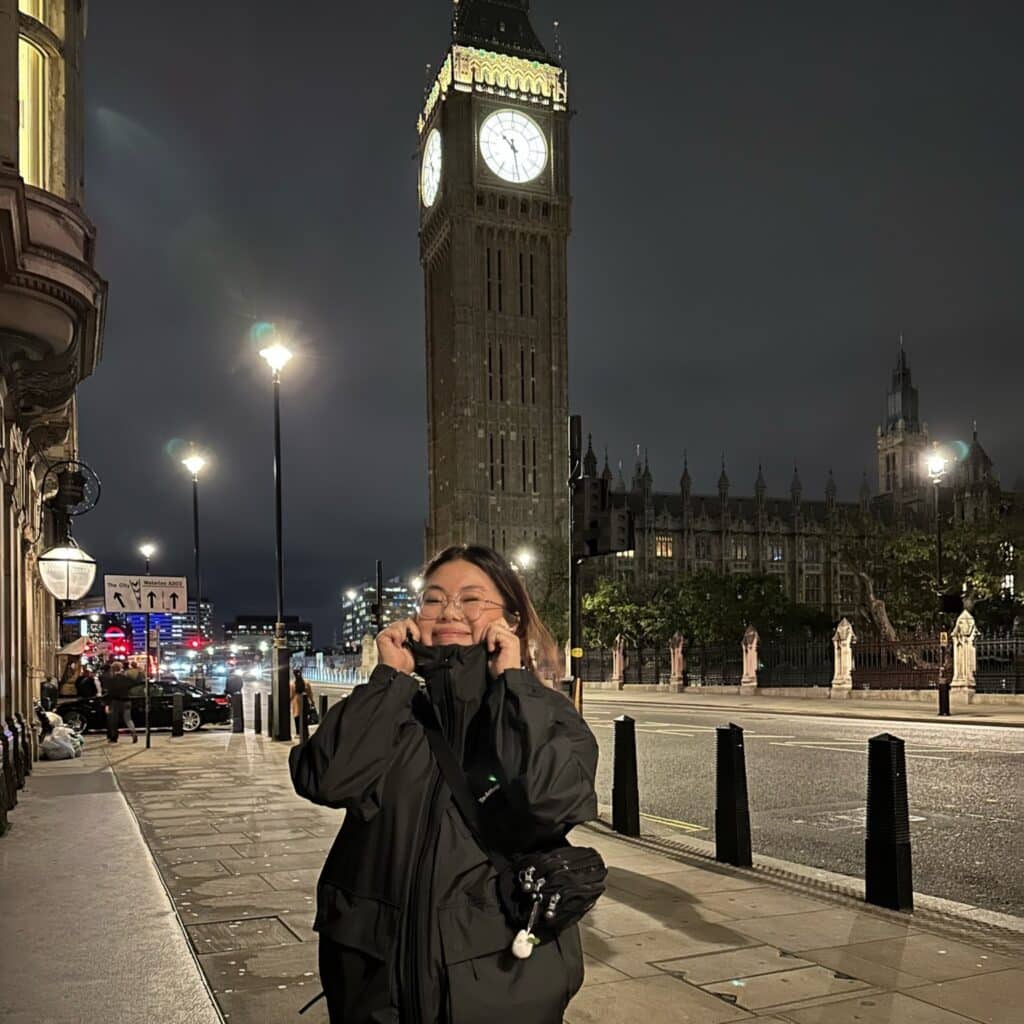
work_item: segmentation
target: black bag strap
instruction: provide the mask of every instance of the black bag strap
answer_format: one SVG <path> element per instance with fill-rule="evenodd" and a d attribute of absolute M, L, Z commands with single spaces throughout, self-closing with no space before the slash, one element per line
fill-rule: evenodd
<path fill-rule="evenodd" d="M 512 866 L 507 858 L 488 844 L 484 838 L 478 803 L 472 792 L 468 781 L 451 746 L 445 737 L 433 706 L 428 696 L 421 690 L 413 698 L 412 709 L 415 716 L 423 726 L 428 743 L 442 774 L 450 789 L 454 801 L 477 843 L 500 873 Z"/>

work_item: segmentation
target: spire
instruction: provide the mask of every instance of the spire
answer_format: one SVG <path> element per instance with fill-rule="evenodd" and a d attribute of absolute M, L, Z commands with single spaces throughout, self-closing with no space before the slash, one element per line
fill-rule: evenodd
<path fill-rule="evenodd" d="M 643 482 L 643 471 L 640 454 L 641 447 L 639 443 L 635 445 L 635 461 L 632 482 L 632 490 L 637 493 L 641 490 Z"/>
<path fill-rule="evenodd" d="M 684 449 L 684 463 L 683 472 L 680 479 L 680 487 L 685 500 L 690 497 L 692 483 L 690 473 L 688 467 L 688 452 Z"/>
<path fill-rule="evenodd" d="M 911 372 L 903 344 L 903 335 L 900 333 L 897 362 L 891 376 L 891 383 L 887 400 L 886 418 L 883 427 L 883 432 L 887 433 L 900 428 L 901 422 L 903 429 L 913 433 L 921 432 L 918 389 L 913 386 Z"/>
<path fill-rule="evenodd" d="M 649 486 L 652 482 L 653 478 L 649 466 L 649 452 L 645 448 L 643 478 L 644 482 Z"/>
<path fill-rule="evenodd" d="M 721 473 L 718 482 L 718 491 L 723 504 L 727 501 L 730 483 L 726 471 L 724 453 L 721 462 Z"/>
<path fill-rule="evenodd" d="M 554 66 L 557 62 L 542 44 L 531 23 L 529 13 L 529 0 L 456 0 L 453 12 L 452 37 L 455 44 L 541 61 Z"/>
<path fill-rule="evenodd" d="M 622 461 L 618 460 L 618 471 L 613 490 L 618 493 L 625 493 L 626 489 L 623 473 Z"/>
<path fill-rule="evenodd" d="M 755 482 L 755 495 L 759 504 L 763 504 L 766 492 L 766 482 L 763 475 L 763 471 L 761 463 L 759 462 L 757 478 Z"/>
<path fill-rule="evenodd" d="M 604 466 L 600 477 L 610 485 L 613 479 L 613 475 L 609 465 L 608 450 L 606 445 L 604 456 Z"/>
<path fill-rule="evenodd" d="M 826 505 L 831 508 L 835 503 L 837 493 L 837 489 L 832 470 L 830 468 L 825 488 L 825 493 Z"/>
<path fill-rule="evenodd" d="M 592 478 L 597 476 L 597 469 L 596 456 L 593 450 L 592 443 L 592 435 L 588 433 L 588 447 L 583 460 L 584 475 Z"/>
<path fill-rule="evenodd" d="M 802 495 L 802 484 L 799 477 L 798 469 L 794 465 L 794 473 L 791 484 L 791 495 L 793 506 L 799 506 Z"/>

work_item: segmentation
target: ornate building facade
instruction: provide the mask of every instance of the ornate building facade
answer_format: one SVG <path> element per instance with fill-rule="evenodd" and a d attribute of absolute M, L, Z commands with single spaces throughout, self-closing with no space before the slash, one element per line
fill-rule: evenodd
<path fill-rule="evenodd" d="M 451 543 L 480 542 L 506 552 L 540 536 L 566 535 L 568 449 L 567 244 L 570 230 L 569 123 L 566 72 L 538 38 L 530 21 L 528 0 L 462 0 L 453 6 L 452 39 L 420 114 L 420 253 L 425 285 L 429 495 L 425 540 L 426 556 Z"/>
<path fill-rule="evenodd" d="M 888 391 L 886 420 L 877 428 L 878 482 L 874 491 L 865 476 L 856 502 L 840 502 L 831 472 L 816 495 L 805 493 L 799 472 L 795 468 L 787 496 L 772 495 L 759 467 L 751 494 L 737 495 L 723 463 L 715 492 L 695 492 L 685 457 L 677 491 L 656 493 L 646 457 L 642 462 L 638 445 L 632 479 L 627 485 L 620 468 L 615 478 L 606 457 L 601 472 L 591 443 L 585 456 L 584 473 L 589 477 L 602 476 L 610 485 L 613 503 L 630 508 L 635 528 L 635 548 L 630 551 L 593 560 L 588 572 L 622 576 L 639 582 L 705 570 L 721 573 L 777 575 L 789 599 L 823 609 L 835 620 L 856 614 L 858 580 L 841 559 L 843 533 L 859 514 L 870 514 L 886 520 L 928 527 L 934 524 L 935 492 L 924 460 L 932 447 L 926 424 L 920 420 L 918 390 L 912 383 L 910 366 L 901 346 Z M 1001 489 L 993 465 L 974 431 L 973 443 L 963 451 L 940 489 L 939 499 L 943 517 L 972 521 L 1022 498 Z"/>
<path fill-rule="evenodd" d="M 28 718 L 42 678 L 54 671 L 58 637 L 54 601 L 42 587 L 36 563 L 39 554 L 62 537 L 40 490 L 48 465 L 78 455 L 76 395 L 77 384 L 93 372 L 100 358 L 107 286 L 94 269 L 95 230 L 83 213 L 83 113 L 80 72 L 85 26 L 85 0 L 0 0 L 0 720 L 20 710 Z"/>

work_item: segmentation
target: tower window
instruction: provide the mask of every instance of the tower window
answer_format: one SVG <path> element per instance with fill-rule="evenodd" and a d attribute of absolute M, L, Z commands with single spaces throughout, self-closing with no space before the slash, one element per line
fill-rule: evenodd
<path fill-rule="evenodd" d="M 807 604 L 818 605 L 822 603 L 822 578 L 820 574 L 815 573 L 807 575 L 804 579 L 804 599 Z"/>
<path fill-rule="evenodd" d="M 498 353 L 499 357 L 498 368 L 499 390 L 499 401 L 505 401 L 505 376 L 504 353 L 504 346 L 499 343 Z"/>
<path fill-rule="evenodd" d="M 656 557 L 666 559 L 671 559 L 674 553 L 673 536 L 670 534 L 657 534 L 656 539 Z"/>
<path fill-rule="evenodd" d="M 737 561 L 746 561 L 749 556 L 749 550 L 746 538 L 736 538 L 733 542 L 733 559 Z"/>
<path fill-rule="evenodd" d="M 494 262 L 493 251 L 491 247 L 487 247 L 486 252 L 486 304 L 488 312 L 493 309 L 494 270 Z"/>
<path fill-rule="evenodd" d="M 492 492 L 495 488 L 495 462 L 494 441 L 493 434 L 490 434 L 488 439 L 489 447 L 489 487 Z"/>
<path fill-rule="evenodd" d="M 537 398 L 536 375 L 536 352 L 535 348 L 531 348 L 531 403 L 536 404 Z"/>
<path fill-rule="evenodd" d="M 494 394 L 493 363 L 493 344 L 488 344 L 487 361 L 488 398 L 488 400 L 493 402 Z"/>
<path fill-rule="evenodd" d="M 783 562 L 785 557 L 784 546 L 781 541 L 772 541 L 769 546 L 769 558 L 771 562 L 778 563 Z"/>
<path fill-rule="evenodd" d="M 497 308 L 498 312 L 503 312 L 503 251 L 498 248 L 496 252 L 497 258 L 496 264 L 497 268 L 496 285 L 497 295 Z"/>
<path fill-rule="evenodd" d="M 529 311 L 531 316 L 535 315 L 535 255 L 531 253 L 529 257 Z"/>
<path fill-rule="evenodd" d="M 537 441 L 535 435 L 532 441 L 532 489 L 533 493 L 538 493 L 537 449 Z"/>
<path fill-rule="evenodd" d="M 522 457 L 521 466 L 521 475 L 522 491 L 526 494 L 527 488 L 528 467 L 527 462 L 527 442 L 524 435 L 521 442 L 521 453 Z"/>
<path fill-rule="evenodd" d="M 525 405 L 526 401 L 526 383 L 525 360 L 525 349 L 523 345 L 520 345 L 520 402 Z"/>
<path fill-rule="evenodd" d="M 506 441 L 503 435 L 500 439 L 500 488 L 502 491 L 506 490 Z"/>
<path fill-rule="evenodd" d="M 19 81 L 18 92 L 19 130 L 19 170 L 26 184 L 40 188 L 46 187 L 45 153 L 47 112 L 46 107 L 46 59 L 44 53 L 30 41 L 23 37 L 18 40 Z"/>
<path fill-rule="evenodd" d="M 519 295 L 519 313 L 521 316 L 526 314 L 527 306 L 527 296 L 526 291 L 527 285 L 525 271 L 525 256 L 521 251 L 518 255 L 518 273 Z"/>

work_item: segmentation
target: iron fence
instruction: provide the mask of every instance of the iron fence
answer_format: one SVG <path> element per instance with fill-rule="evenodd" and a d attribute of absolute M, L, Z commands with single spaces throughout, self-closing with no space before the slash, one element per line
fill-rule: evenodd
<path fill-rule="evenodd" d="M 638 648 L 626 647 L 624 660 L 623 681 L 627 684 L 655 684 L 669 681 L 671 664 L 667 645 L 646 645 Z"/>
<path fill-rule="evenodd" d="M 1024 694 L 1024 635 L 995 635 L 979 638 L 976 643 L 977 666 L 976 671 L 976 693 Z"/>
<path fill-rule="evenodd" d="M 854 650 L 853 688 L 861 690 L 880 689 L 936 689 L 941 672 L 947 682 L 951 674 L 952 652 L 934 638 L 887 641 L 868 638 L 857 643 Z"/>
<path fill-rule="evenodd" d="M 613 673 L 613 662 L 612 651 L 606 647 L 586 648 L 580 664 L 580 671 L 582 679 L 589 682 L 602 682 L 611 680 Z"/>
<path fill-rule="evenodd" d="M 684 679 L 688 686 L 739 685 L 742 675 L 742 646 L 738 643 L 703 644 L 699 643 L 688 645 L 685 653 Z"/>
<path fill-rule="evenodd" d="M 764 687 L 790 687 L 829 686 L 833 675 L 834 659 L 832 643 L 828 637 L 816 640 L 770 640 L 759 645 L 758 685 Z"/>

